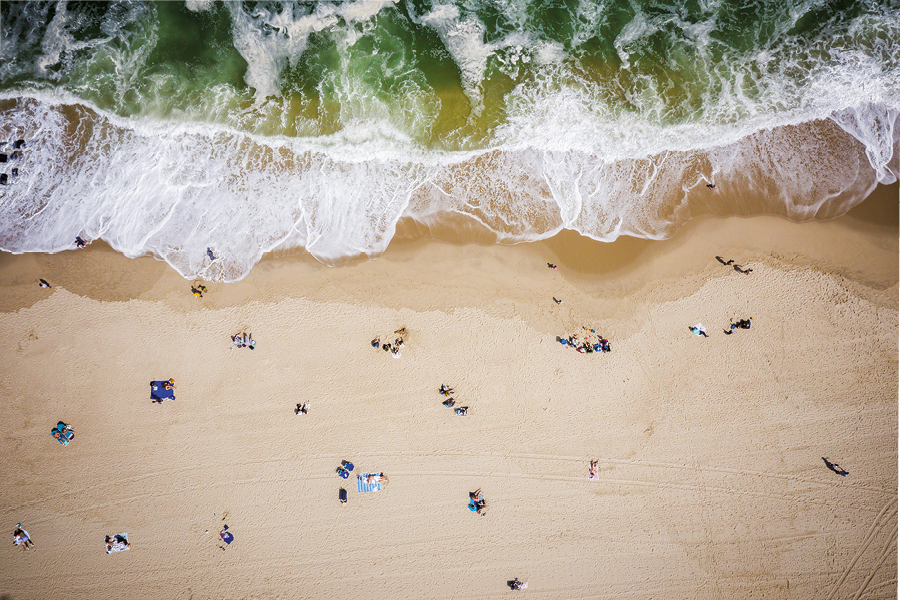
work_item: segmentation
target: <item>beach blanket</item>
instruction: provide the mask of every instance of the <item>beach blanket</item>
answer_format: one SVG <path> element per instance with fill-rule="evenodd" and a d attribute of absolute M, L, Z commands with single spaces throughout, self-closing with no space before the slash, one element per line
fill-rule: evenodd
<path fill-rule="evenodd" d="M 130 548 L 128 544 L 128 533 L 122 533 L 117 535 L 109 536 L 115 539 L 107 548 L 107 554 L 114 552 L 119 552 L 129 550 Z"/>
<path fill-rule="evenodd" d="M 175 399 L 174 389 L 166 390 L 162 385 L 169 382 L 161 380 L 162 381 L 151 381 L 150 385 L 151 389 L 150 395 L 151 399 L 160 402 L 166 399 Z"/>
<path fill-rule="evenodd" d="M 74 433 L 68 425 L 60 421 L 56 427 L 51 431 L 51 435 L 59 441 L 59 443 L 67 447 L 69 443 L 74 437 Z M 59 434 L 58 438 L 55 437 Z"/>
<path fill-rule="evenodd" d="M 363 493 L 368 492 L 381 491 L 380 473 L 370 473 L 358 475 L 357 484 L 358 492 Z M 366 479 L 370 476 L 374 476 L 375 482 L 367 483 Z"/>

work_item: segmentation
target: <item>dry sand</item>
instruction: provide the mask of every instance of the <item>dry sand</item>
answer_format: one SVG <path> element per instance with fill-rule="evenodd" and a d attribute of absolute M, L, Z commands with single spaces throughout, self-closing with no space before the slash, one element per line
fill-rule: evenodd
<path fill-rule="evenodd" d="M 189 283 L 152 258 L 127 260 L 101 244 L 57 255 L 3 256 L 0 263 L 1 450 L 4 469 L 0 518 L 10 532 L 21 521 L 37 545 L 24 553 L 7 541 L 0 551 L 0 596 L 12 600 L 59 597 L 75 599 L 501 598 L 511 594 L 504 582 L 515 577 L 531 582 L 524 598 L 787 599 L 893 598 L 897 597 L 898 238 L 896 186 L 881 201 L 871 200 L 838 221 L 793 224 L 774 217 L 695 219 L 668 242 L 624 240 L 605 246 L 566 233 L 546 242 L 512 247 L 398 239 L 383 257 L 327 269 L 304 256 L 267 257 L 242 283 L 210 286 L 204 299 L 191 297 Z M 584 326 L 594 327 L 611 340 L 612 354 L 580 355 L 554 341 Z M 384 492 L 361 494 L 334 473 L 342 458 L 354 462 L 357 472 L 384 471 L 391 479 Z M 387 339 L 401 325 L 411 332 L 397 360 L 368 344 L 376 333 Z M 150 404 L 148 382 L 173 377 L 178 400 Z M 441 382 L 455 387 L 470 416 L 456 418 L 436 391 Z M 128 531 L 132 550 L 106 556 L 103 536 Z M 231 350 L 228 337 L 244 327 L 259 341 L 256 350 Z M 72 424 L 77 437 L 65 448 L 48 435 L 59 419 Z M 481 487 L 489 505 L 485 517 L 467 511 L 467 492 Z M 754 317 L 752 330 L 723 335 L 730 318 Z M 747 277 L 720 265 L 717 254 L 754 269 Z M 237 539 L 223 551 L 216 533 L 225 522 Z M 823 455 L 850 470 L 845 479 L 824 468 Z M 600 481 L 587 480 L 589 459 L 599 459 Z M 689 334 L 688 325 L 705 323 L 709 339 Z M 310 401 L 310 414 L 295 417 L 293 407 Z M 337 502 L 341 484 L 349 490 L 347 505 Z M 52 290 L 38 288 L 37 277 L 50 279 Z"/>

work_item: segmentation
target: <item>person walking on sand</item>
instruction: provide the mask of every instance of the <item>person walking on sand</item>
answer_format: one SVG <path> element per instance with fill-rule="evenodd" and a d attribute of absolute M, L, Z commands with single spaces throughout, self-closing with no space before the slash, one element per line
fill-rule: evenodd
<path fill-rule="evenodd" d="M 51 288 L 51 286 L 47 281 L 43 279 L 39 279 L 39 286 L 43 288 Z"/>
<path fill-rule="evenodd" d="M 734 264 L 736 265 L 733 265 L 734 270 L 742 274 L 747 274 L 751 273 L 754 269 L 744 269 L 739 265 Z"/>
<path fill-rule="evenodd" d="M 730 260 L 726 261 L 720 256 L 716 256 L 716 258 L 721 264 L 725 266 L 729 266 L 734 264 L 734 260 L 732 259 L 728 259 Z"/>
<path fill-rule="evenodd" d="M 708 183 L 707 182 L 706 187 L 712 190 L 716 190 L 716 185 L 712 183 Z"/>
<path fill-rule="evenodd" d="M 557 299 L 554 297 L 552 297 L 552 298 L 557 305 L 561 305 L 562 301 L 563 300 Z"/>
<path fill-rule="evenodd" d="M 830 462 L 827 458 L 823 457 L 822 458 L 828 468 L 835 473 L 844 477 L 848 476 L 850 474 L 838 465 L 838 464 Z"/>
<path fill-rule="evenodd" d="M 547 263 L 548 268 L 555 270 L 557 269 L 557 267 L 556 265 L 551 263 Z"/>

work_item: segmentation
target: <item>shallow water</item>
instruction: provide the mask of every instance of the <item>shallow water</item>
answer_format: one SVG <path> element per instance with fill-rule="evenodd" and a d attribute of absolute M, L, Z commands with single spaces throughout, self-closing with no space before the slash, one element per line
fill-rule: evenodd
<path fill-rule="evenodd" d="M 900 140 L 900 2 L 709 2 L 459 1 L 455 3 L 370 1 L 305 4 L 273 2 L 217 3 L 192 0 L 184 3 L 1 3 L 0 139 L 27 141 L 20 159 L 0 164 L 10 183 L 0 189 L 0 248 L 14 252 L 53 252 L 72 247 L 75 236 L 103 239 L 128 256 L 155 254 L 187 277 L 239 280 L 271 249 L 304 248 L 325 264 L 360 254 L 376 256 L 385 250 L 401 217 L 431 226 L 465 217 L 489 228 L 500 242 L 544 239 L 565 228 L 602 241 L 625 235 L 655 239 L 669 236 L 690 217 L 702 214 L 780 214 L 796 220 L 837 217 L 864 199 L 877 184 L 897 181 Z M 212 263 L 205 257 L 208 246 L 220 257 Z"/>

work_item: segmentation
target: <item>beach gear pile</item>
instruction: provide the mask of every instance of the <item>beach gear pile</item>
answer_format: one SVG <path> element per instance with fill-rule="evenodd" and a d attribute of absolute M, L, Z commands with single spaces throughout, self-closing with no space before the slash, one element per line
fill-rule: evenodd
<path fill-rule="evenodd" d="M 603 337 L 592 328 L 582 327 L 582 332 L 573 334 L 567 338 L 561 337 L 557 338 L 561 345 L 573 348 L 580 353 L 592 353 L 596 352 L 603 353 L 607 353 L 611 351 L 609 340 Z"/>

